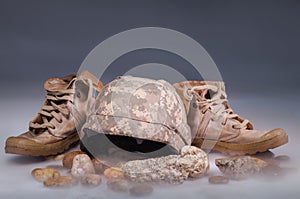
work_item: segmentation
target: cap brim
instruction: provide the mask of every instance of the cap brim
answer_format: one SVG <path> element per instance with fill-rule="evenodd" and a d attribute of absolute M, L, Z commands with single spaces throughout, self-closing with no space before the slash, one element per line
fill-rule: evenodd
<path fill-rule="evenodd" d="M 138 120 L 134 120 L 130 118 L 106 116 L 100 115 L 90 115 L 82 129 L 84 134 L 86 129 L 88 129 L 98 133 L 110 135 L 114 135 L 132 137 L 142 139 L 149 140 L 162 143 L 169 145 L 179 152 L 182 147 L 186 145 L 184 141 L 183 141 L 178 133 L 172 130 L 161 124 L 155 124 Z"/>

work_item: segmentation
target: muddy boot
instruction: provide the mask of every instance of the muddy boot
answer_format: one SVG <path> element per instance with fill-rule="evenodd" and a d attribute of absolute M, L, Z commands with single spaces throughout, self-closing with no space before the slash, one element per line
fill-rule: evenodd
<path fill-rule="evenodd" d="M 32 156 L 47 156 L 61 153 L 70 148 L 71 145 L 79 141 L 79 137 L 77 133 L 78 125 L 82 124 L 85 120 L 86 114 L 83 110 L 87 105 L 87 100 L 83 99 L 89 92 L 91 86 L 82 86 L 91 84 L 95 90 L 99 91 L 103 88 L 103 84 L 85 70 L 80 76 L 75 75 L 71 75 L 61 78 L 50 78 L 45 82 L 44 86 L 47 91 L 46 99 L 44 104 L 37 116 L 29 123 L 29 131 L 15 137 L 10 137 L 6 140 L 5 153 L 18 154 Z M 76 88 L 75 90 L 75 84 L 83 85 Z M 74 101 L 77 101 L 77 106 L 74 106 Z M 76 109 L 77 107 L 81 107 L 81 111 Z M 71 110 L 77 110 L 76 112 L 75 113 Z"/>
<path fill-rule="evenodd" d="M 288 137 L 284 130 L 279 128 L 267 131 L 254 130 L 252 123 L 248 120 L 243 118 L 238 115 L 230 108 L 225 91 L 225 87 L 223 82 L 205 81 L 185 81 L 187 82 L 175 83 L 174 86 L 182 99 L 184 103 L 187 112 L 188 122 L 191 128 L 192 136 L 194 137 L 192 145 L 200 147 L 203 149 L 220 151 L 225 154 L 235 155 L 252 154 L 259 152 L 263 152 L 280 146 L 288 142 Z"/>

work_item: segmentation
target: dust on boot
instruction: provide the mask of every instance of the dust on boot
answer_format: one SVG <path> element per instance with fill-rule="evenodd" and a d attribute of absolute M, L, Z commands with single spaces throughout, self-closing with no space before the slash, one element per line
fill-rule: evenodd
<path fill-rule="evenodd" d="M 79 137 L 77 131 L 76 126 L 84 122 L 85 118 L 83 108 L 75 112 L 72 110 L 77 110 L 76 107 L 83 107 L 86 108 L 87 101 L 84 99 L 90 91 L 89 90 L 94 88 L 95 90 L 99 91 L 103 88 L 103 84 L 85 70 L 79 75 L 69 75 L 62 78 L 49 78 L 44 84 L 44 86 L 47 91 L 46 99 L 44 104 L 37 116 L 29 123 L 29 131 L 15 137 L 10 137 L 6 140 L 5 151 L 6 153 L 17 154 L 32 156 L 47 156 L 61 153 L 69 148 L 74 143 L 79 142 Z M 87 87 L 79 86 L 75 90 L 75 84 L 87 84 L 91 85 Z M 74 100 L 77 101 L 77 106 L 74 106 Z"/>
<path fill-rule="evenodd" d="M 279 128 L 268 131 L 254 130 L 252 123 L 248 120 L 241 117 L 232 110 L 229 105 L 227 99 L 224 82 L 208 81 L 184 81 L 186 82 L 175 83 L 174 85 L 184 104 L 187 112 L 188 122 L 191 128 L 192 136 L 194 137 L 192 145 L 200 147 L 203 149 L 212 149 L 227 154 L 233 155 L 254 154 L 258 152 L 263 152 L 280 146 L 288 142 L 288 137 L 284 130 Z"/>

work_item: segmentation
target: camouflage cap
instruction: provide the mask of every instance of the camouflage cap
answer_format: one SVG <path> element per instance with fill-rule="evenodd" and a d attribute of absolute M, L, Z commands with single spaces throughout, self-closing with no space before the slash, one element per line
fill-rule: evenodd
<path fill-rule="evenodd" d="M 179 151 L 183 146 L 191 144 L 191 137 L 190 128 L 187 123 L 185 108 L 179 96 L 173 86 L 164 80 L 157 80 L 128 76 L 122 76 L 117 78 L 105 86 L 101 93 L 97 97 L 95 104 L 95 109 L 93 113 L 89 115 L 85 124 L 82 129 L 83 135 L 86 129 L 99 133 L 114 135 L 125 136 L 154 141 L 164 143 Z"/>

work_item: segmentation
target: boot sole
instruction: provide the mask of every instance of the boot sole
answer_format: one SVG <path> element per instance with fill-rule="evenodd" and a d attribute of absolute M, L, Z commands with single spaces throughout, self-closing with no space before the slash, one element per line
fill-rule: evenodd
<path fill-rule="evenodd" d="M 218 151 L 224 154 L 231 155 L 248 155 L 246 154 L 252 155 L 260 152 L 264 152 L 270 149 L 273 149 L 288 143 L 288 136 L 285 134 L 281 135 L 279 135 L 268 139 L 263 139 L 256 142 L 244 144 L 239 144 L 220 141 L 210 140 L 198 139 L 194 141 L 192 145 L 194 145 L 201 148 L 205 150 L 213 150 Z M 213 146 L 213 148 L 209 147 L 206 146 Z"/>
<path fill-rule="evenodd" d="M 75 133 L 71 135 L 60 141 L 54 143 L 48 144 L 41 144 L 33 142 L 20 142 L 17 137 L 15 139 L 14 137 L 7 139 L 6 143 L 5 152 L 8 153 L 13 154 L 17 154 L 31 156 L 46 156 L 55 155 L 61 153 L 70 148 L 71 145 L 74 144 L 79 141 L 79 137 L 77 133 Z"/>

